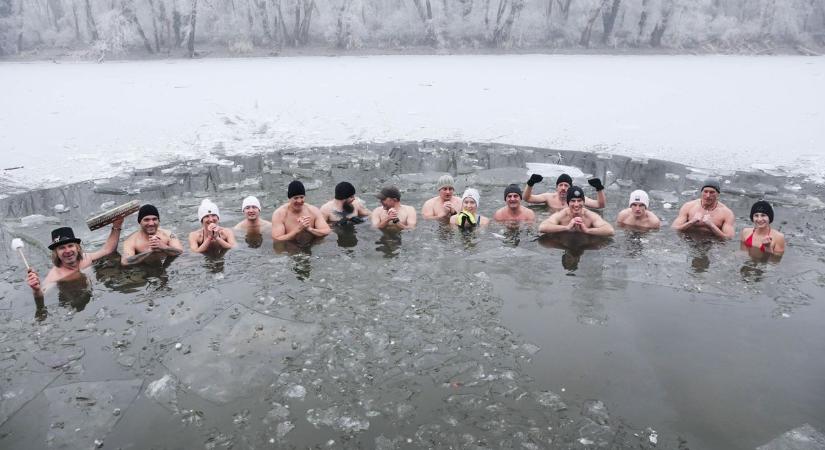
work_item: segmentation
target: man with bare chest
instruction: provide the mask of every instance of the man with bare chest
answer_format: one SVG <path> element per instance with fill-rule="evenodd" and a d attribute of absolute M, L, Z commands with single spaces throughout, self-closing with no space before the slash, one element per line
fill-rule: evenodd
<path fill-rule="evenodd" d="M 538 174 L 531 174 L 530 178 L 527 183 L 523 196 L 524 201 L 531 203 L 546 204 L 549 209 L 556 211 L 563 209 L 567 206 L 566 198 L 569 189 L 572 187 L 573 181 L 570 175 L 563 173 L 557 178 L 555 192 L 548 192 L 541 194 L 533 194 L 533 188 L 535 184 L 540 182 L 545 178 Z M 599 178 L 592 178 L 587 181 L 597 192 L 597 199 L 584 197 L 584 206 L 591 208 L 604 208 L 606 205 L 606 197 L 603 184 Z"/>
<path fill-rule="evenodd" d="M 566 200 L 568 206 L 560 211 L 553 214 L 547 219 L 542 222 L 539 227 L 539 233 L 579 232 L 584 234 L 596 236 L 612 236 L 614 233 L 613 227 L 597 214 L 585 208 L 585 198 L 583 190 L 577 186 L 573 186 L 567 191 Z"/>
<path fill-rule="evenodd" d="M 322 237 L 327 235 L 332 231 L 318 208 L 305 202 L 305 187 L 299 180 L 293 180 L 288 187 L 288 202 L 278 208 L 273 212 L 271 234 L 274 241 L 310 241 L 316 237 Z"/>
<path fill-rule="evenodd" d="M 106 256 L 116 250 L 122 226 L 123 218 L 119 218 L 112 223 L 112 230 L 106 242 L 100 250 L 88 253 L 84 252 L 81 246 L 81 239 L 75 237 L 73 230 L 69 227 L 63 227 L 55 229 L 51 233 L 52 240 L 48 248 L 52 252 L 51 257 L 53 264 L 42 285 L 39 276 L 33 267 L 28 270 L 27 282 L 32 290 L 36 305 L 39 311 L 44 311 L 44 294 L 59 283 L 81 280 L 82 282 L 86 277 L 81 271 L 91 266 L 93 262 Z"/>
<path fill-rule="evenodd" d="M 198 214 L 201 224 L 201 228 L 190 233 L 189 236 L 189 244 L 192 251 L 197 253 L 218 252 L 222 252 L 232 248 L 236 245 L 235 235 L 231 228 L 224 228 L 219 225 L 220 219 L 220 214 L 218 206 L 209 199 L 204 199 L 198 209 Z"/>
<path fill-rule="evenodd" d="M 431 219 L 448 220 L 462 209 L 461 199 L 455 196 L 454 180 L 452 176 L 448 175 L 442 175 L 437 182 L 438 196 L 432 198 L 426 201 L 422 208 L 422 216 L 426 219 Z"/>
<path fill-rule="evenodd" d="M 719 201 L 720 189 L 720 184 L 718 180 L 713 178 L 708 178 L 703 182 L 700 198 L 686 203 L 681 207 L 678 215 L 672 225 L 673 229 L 679 231 L 698 231 L 712 234 L 720 238 L 729 239 L 735 235 L 735 218 L 733 212 Z"/>
<path fill-rule="evenodd" d="M 167 256 L 176 256 L 182 253 L 183 249 L 182 244 L 176 236 L 169 231 L 159 227 L 159 212 L 156 207 L 150 204 L 145 204 L 139 209 L 138 216 L 139 230 L 133 233 L 124 241 L 123 252 L 121 260 L 121 265 L 130 265 L 145 262 L 160 261 Z"/>

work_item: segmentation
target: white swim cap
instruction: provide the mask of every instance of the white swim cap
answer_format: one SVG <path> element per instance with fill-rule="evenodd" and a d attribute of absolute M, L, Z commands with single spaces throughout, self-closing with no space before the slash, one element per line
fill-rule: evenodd
<path fill-rule="evenodd" d="M 479 192 L 475 189 L 471 188 L 467 188 L 464 192 L 462 196 L 462 203 L 465 198 L 469 197 L 473 199 L 476 203 L 476 207 L 480 207 L 479 201 L 480 197 Z"/>
<path fill-rule="evenodd" d="M 634 203 L 642 203 L 646 208 L 649 207 L 649 196 L 645 191 L 641 190 L 634 190 L 630 195 L 629 199 L 628 206 L 630 206 Z"/>
<path fill-rule="evenodd" d="M 254 196 L 248 196 L 243 200 L 242 205 L 242 210 L 243 210 L 248 206 L 254 206 L 258 208 L 260 211 L 261 207 L 259 200 Z"/>
<path fill-rule="evenodd" d="M 218 207 L 215 203 L 208 199 L 204 199 L 198 209 L 198 213 L 199 221 L 202 221 L 205 216 L 212 214 L 216 215 L 220 220 L 220 215 Z"/>

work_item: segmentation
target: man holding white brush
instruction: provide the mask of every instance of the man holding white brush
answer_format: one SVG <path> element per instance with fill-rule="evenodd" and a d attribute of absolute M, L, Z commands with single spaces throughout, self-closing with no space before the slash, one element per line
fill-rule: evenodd
<path fill-rule="evenodd" d="M 52 240 L 48 247 L 52 252 L 52 260 L 53 264 L 42 285 L 39 276 L 33 267 L 28 269 L 27 281 L 32 290 L 36 299 L 42 299 L 45 290 L 49 289 L 57 282 L 70 279 L 78 275 L 80 271 L 92 265 L 93 262 L 106 256 L 116 250 L 122 228 L 123 218 L 119 218 L 112 222 L 112 229 L 108 238 L 103 247 L 97 251 L 85 254 L 81 246 L 81 240 L 75 237 L 73 230 L 69 227 L 57 228 L 51 232 Z"/>

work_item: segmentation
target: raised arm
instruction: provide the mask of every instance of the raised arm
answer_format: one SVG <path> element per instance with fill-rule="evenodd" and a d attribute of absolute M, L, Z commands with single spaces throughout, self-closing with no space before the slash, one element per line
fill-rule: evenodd
<path fill-rule="evenodd" d="M 119 240 L 123 222 L 123 218 L 119 218 L 113 222 L 111 231 L 103 247 L 97 251 L 86 254 L 90 259 L 91 261 L 95 261 L 111 253 L 116 250 Z"/>
<path fill-rule="evenodd" d="M 585 198 L 585 206 L 592 208 L 603 209 L 606 205 L 606 198 L 605 189 L 600 179 L 598 178 L 592 178 L 588 180 L 588 184 L 595 188 L 597 192 L 597 196 L 596 200 L 589 198 Z"/>

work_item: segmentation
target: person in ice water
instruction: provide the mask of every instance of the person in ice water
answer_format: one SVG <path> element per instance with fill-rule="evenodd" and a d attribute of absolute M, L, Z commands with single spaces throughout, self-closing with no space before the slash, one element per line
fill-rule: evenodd
<path fill-rule="evenodd" d="M 244 219 L 233 227 L 234 230 L 238 230 L 250 233 L 255 233 L 260 234 L 264 231 L 268 230 L 271 226 L 271 222 L 265 220 L 260 217 L 261 211 L 261 205 L 259 200 L 254 196 L 248 196 L 242 200 L 242 211 L 244 215 Z"/>
<path fill-rule="evenodd" d="M 75 237 L 73 230 L 69 227 L 61 227 L 51 231 L 51 241 L 48 247 L 52 252 L 51 257 L 53 265 L 42 284 L 35 268 L 28 268 L 27 283 L 32 290 L 37 309 L 35 316 L 41 318 L 45 318 L 44 296 L 45 292 L 58 283 L 66 282 L 71 284 L 77 281 L 81 281 L 86 277 L 80 271 L 91 266 L 93 262 L 106 256 L 116 250 L 122 228 L 123 218 L 119 218 L 112 223 L 112 229 L 104 245 L 100 250 L 86 254 L 81 247 L 81 239 Z"/>
<path fill-rule="evenodd" d="M 497 210 L 492 218 L 499 222 L 531 222 L 535 221 L 535 213 L 530 209 L 525 207 L 521 204 L 522 196 L 522 192 L 520 188 L 517 184 L 511 184 L 505 188 L 504 195 L 505 206 Z"/>
<path fill-rule="evenodd" d="M 751 220 L 755 226 L 744 228 L 740 234 L 740 241 L 743 248 L 761 253 L 780 256 L 785 252 L 785 239 L 783 233 L 772 228 L 771 225 L 774 219 L 774 212 L 772 206 L 767 201 L 761 200 L 754 203 L 751 208 L 750 215 Z"/>
<path fill-rule="evenodd" d="M 573 186 L 567 191 L 566 199 L 567 207 L 553 214 L 547 219 L 542 222 L 539 227 L 539 233 L 578 232 L 595 236 L 612 236 L 614 233 L 612 226 L 596 213 L 585 208 L 585 196 L 583 190 L 577 186 Z"/>
<path fill-rule="evenodd" d="M 700 192 L 702 197 L 685 203 L 680 209 L 678 215 L 672 224 L 672 229 L 679 231 L 699 231 L 712 234 L 720 238 L 729 239 L 735 235 L 735 218 L 733 212 L 718 200 L 721 192 L 719 179 L 709 178 L 703 182 Z"/>
<path fill-rule="evenodd" d="M 573 181 L 569 174 L 563 173 L 557 178 L 555 192 L 548 192 L 541 194 L 533 195 L 533 189 L 534 185 L 542 181 L 543 177 L 538 174 L 532 174 L 527 182 L 527 186 L 523 195 L 524 200 L 530 203 L 544 203 L 553 211 L 561 210 L 567 206 L 566 197 L 568 192 L 572 185 Z M 589 178 L 588 183 L 597 190 L 597 199 L 584 198 L 584 206 L 591 208 L 604 208 L 606 204 L 606 197 L 603 184 L 599 178 Z"/>
<path fill-rule="evenodd" d="M 124 242 L 121 265 L 129 265 L 151 261 L 158 261 L 167 256 L 176 256 L 182 254 L 183 246 L 179 239 L 170 231 L 160 228 L 159 212 L 156 207 L 150 204 L 145 204 L 139 210 L 137 219 L 140 229 L 129 236 Z"/>
<path fill-rule="evenodd" d="M 334 198 L 321 206 L 320 210 L 323 217 L 328 223 L 341 225 L 362 223 L 370 214 L 363 201 L 357 197 L 355 187 L 349 182 L 344 181 L 339 183 L 335 186 Z"/>
<path fill-rule="evenodd" d="M 426 201 L 422 208 L 422 216 L 426 219 L 434 219 L 447 220 L 461 210 L 461 200 L 455 196 L 454 180 L 452 176 L 448 175 L 442 175 L 437 182 L 438 195 Z"/>
<path fill-rule="evenodd" d="M 639 230 L 652 230 L 659 229 L 661 225 L 661 221 L 655 214 L 648 210 L 649 204 L 649 196 L 644 190 L 636 190 L 631 193 L 629 198 L 628 207 L 619 212 L 616 221 L 619 226 L 633 228 Z"/>
<path fill-rule="evenodd" d="M 450 224 L 463 229 L 472 229 L 476 227 L 486 227 L 489 223 L 489 219 L 479 214 L 478 209 L 479 205 L 480 195 L 476 189 L 468 188 L 462 195 L 462 210 L 457 214 L 450 217 Z"/>
<path fill-rule="evenodd" d="M 415 227 L 417 222 L 417 215 L 415 209 L 411 206 L 401 204 L 401 197 L 399 189 L 394 186 L 388 186 L 381 189 L 376 196 L 382 205 L 374 209 L 371 215 L 371 221 L 373 226 L 381 230 L 398 229 L 411 229 Z"/>
<path fill-rule="evenodd" d="M 294 240 L 303 241 L 310 240 L 315 237 L 322 237 L 327 235 L 332 231 L 318 208 L 305 202 L 305 187 L 299 180 L 293 180 L 288 186 L 287 192 L 288 202 L 278 208 L 273 213 L 271 234 L 274 241 L 290 241 Z"/>
<path fill-rule="evenodd" d="M 223 251 L 235 247 L 236 241 L 234 233 L 231 228 L 224 228 L 219 225 L 220 219 L 220 214 L 218 206 L 209 199 L 204 199 L 198 209 L 198 215 L 201 224 L 201 228 L 190 233 L 189 236 L 189 244 L 192 251 L 198 253 L 204 253 L 214 251 Z"/>

